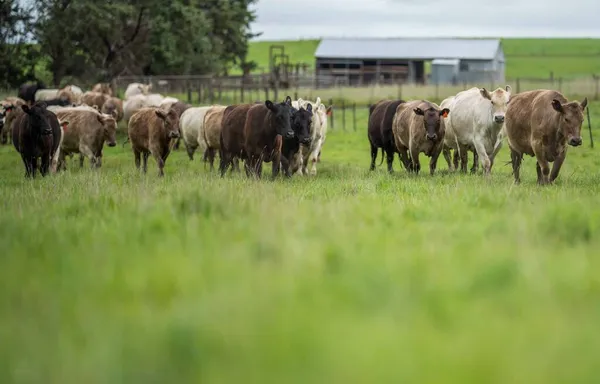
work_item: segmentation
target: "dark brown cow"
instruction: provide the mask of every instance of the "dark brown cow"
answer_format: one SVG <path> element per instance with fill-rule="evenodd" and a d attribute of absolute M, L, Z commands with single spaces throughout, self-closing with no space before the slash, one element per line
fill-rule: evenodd
<path fill-rule="evenodd" d="M 17 117 L 13 124 L 12 135 L 13 144 L 15 148 L 21 155 L 26 170 L 25 177 L 29 177 L 34 178 L 38 167 L 38 157 L 41 161 L 40 168 L 40 173 L 45 177 L 48 173 L 52 158 L 56 152 L 60 143 L 61 137 L 61 129 L 59 121 L 55 114 L 47 110 L 45 102 L 39 102 L 31 106 L 23 105 L 20 108 L 25 112 Z"/>
<path fill-rule="evenodd" d="M 288 95 L 283 103 L 274 103 L 268 99 L 264 104 L 256 104 L 252 106 L 248 112 L 244 128 L 244 140 L 245 138 L 244 151 L 247 158 L 245 164 L 246 173 L 249 177 L 255 174 L 259 179 L 262 175 L 262 162 L 272 162 L 272 179 L 276 178 L 279 174 L 281 163 L 281 152 L 284 139 L 290 139 L 294 137 L 294 132 L 291 127 L 292 107 L 292 103 L 291 99 Z"/>
<path fill-rule="evenodd" d="M 244 146 L 245 141 L 244 128 L 248 112 L 255 104 L 240 104 L 227 107 L 223 114 L 219 153 L 220 157 L 220 168 L 221 177 L 223 177 L 229 167 L 233 162 L 234 159 L 245 159 Z"/>
<path fill-rule="evenodd" d="M 588 102 L 586 97 L 581 103 L 575 101 L 569 102 L 560 92 L 552 90 L 535 90 L 520 93 L 512 97 L 505 115 L 505 126 L 508 143 L 511 153 L 511 159 L 515 183 L 520 183 L 520 166 L 524 154 L 536 157 L 537 161 L 536 167 L 538 184 L 543 185 L 551 183 L 557 178 L 562 165 L 565 159 L 568 145 L 575 147 L 582 145 L 581 126 L 584 120 L 584 111 Z M 548 162 L 553 162 L 551 173 Z"/>
<path fill-rule="evenodd" d="M 392 129 L 393 120 L 398 106 L 406 101 L 403 100 L 383 100 L 371 107 L 368 126 L 368 136 L 371 147 L 371 163 L 370 170 L 375 170 L 375 166 L 378 148 L 382 148 L 382 157 L 380 165 L 383 161 L 383 154 L 386 153 L 387 157 L 387 164 L 388 172 L 393 173 L 393 163 L 394 153 L 397 152 L 394 140 Z M 408 164 L 402 164 L 407 168 Z"/>
<path fill-rule="evenodd" d="M 143 154 L 143 172 L 147 173 L 147 160 L 150 153 L 156 159 L 159 171 L 159 176 L 164 176 L 164 166 L 175 140 L 180 136 L 179 131 L 179 117 L 174 110 L 166 111 L 156 107 L 147 107 L 139 110 L 130 118 L 128 125 L 128 134 L 134 154 L 136 169 L 140 168 L 141 157 Z"/>

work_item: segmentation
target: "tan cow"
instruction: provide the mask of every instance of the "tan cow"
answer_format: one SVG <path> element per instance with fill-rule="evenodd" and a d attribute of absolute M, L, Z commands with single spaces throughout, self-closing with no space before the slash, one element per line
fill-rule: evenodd
<path fill-rule="evenodd" d="M 505 117 L 505 128 L 509 147 L 511 151 L 511 159 L 515 183 L 520 183 L 520 166 L 524 154 L 536 157 L 537 161 L 536 167 L 538 184 L 543 185 L 551 183 L 557 178 L 562 165 L 565 159 L 568 145 L 575 147 L 582 145 L 581 126 L 584 120 L 584 111 L 588 102 L 586 97 L 581 103 L 575 101 L 569 102 L 560 92 L 552 90 L 535 90 L 520 93 L 514 96 L 509 104 Z M 549 162 L 554 162 L 550 172 Z"/>
<path fill-rule="evenodd" d="M 65 156 L 76 153 L 80 154 L 80 167 L 83 167 L 83 161 L 85 155 L 90 161 L 92 168 L 100 168 L 102 161 L 102 151 L 105 140 L 110 147 L 116 146 L 116 129 L 117 125 L 116 121 L 112 115 L 106 115 L 94 110 L 87 110 L 79 107 L 73 108 L 63 108 L 55 112 L 60 121 L 68 121 L 69 125 L 64 132 L 57 169 L 66 168 Z"/>
<path fill-rule="evenodd" d="M 156 107 L 148 107 L 141 109 L 134 114 L 129 121 L 128 128 L 128 134 L 133 150 L 136 168 L 140 169 L 141 156 L 143 156 L 143 172 L 147 173 L 147 160 L 150 153 L 156 159 L 159 171 L 159 176 L 164 176 L 164 168 L 166 160 L 176 139 L 180 136 L 179 131 L 179 118 L 175 110 L 166 111 Z"/>
<path fill-rule="evenodd" d="M 201 141 L 206 149 L 205 156 L 205 160 L 209 162 L 211 171 L 214 169 L 214 162 L 216 154 L 220 149 L 220 140 L 223 116 L 226 106 L 212 106 L 206 113 L 204 117 L 204 124 L 203 135 L 198 136 L 199 145 Z M 238 165 L 234 163 L 234 167 L 235 169 Z M 237 157 L 234 162 L 238 162 Z"/>
<path fill-rule="evenodd" d="M 90 106 L 96 106 L 101 110 L 104 104 L 109 98 L 106 94 L 90 91 L 84 93 L 81 99 L 81 102 Z"/>
<path fill-rule="evenodd" d="M 394 140 L 402 162 L 406 165 L 408 170 L 418 174 L 420 170 L 419 153 L 425 153 L 430 159 L 430 174 L 433 175 L 437 165 L 437 161 L 442 151 L 444 143 L 445 129 L 444 118 L 449 114 L 449 109 L 445 108 L 441 109 L 437 104 L 423 100 L 417 100 L 404 103 L 398 106 L 394 118 L 392 127 L 394 136 Z"/>

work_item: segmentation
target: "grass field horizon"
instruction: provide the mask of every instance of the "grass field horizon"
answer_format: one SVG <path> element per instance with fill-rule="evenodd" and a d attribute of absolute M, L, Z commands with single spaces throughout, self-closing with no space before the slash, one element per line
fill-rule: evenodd
<path fill-rule="evenodd" d="M 549 78 L 552 71 L 556 78 L 562 77 L 567 78 L 590 77 L 594 74 L 600 76 L 600 39 L 594 38 L 501 38 L 506 58 L 506 78 L 513 79 L 518 77 L 525 78 Z M 269 45 L 274 44 L 284 45 L 286 53 L 290 56 L 290 62 L 306 62 L 313 68 L 315 63 L 314 54 L 321 39 L 301 39 L 297 40 L 270 40 L 250 41 L 248 59 L 257 62 L 258 66 L 269 70 Z"/>
<path fill-rule="evenodd" d="M 214 383 L 350 383 L 381 382 L 587 383 L 598 377 L 600 273 L 598 254 L 600 244 L 600 180 L 598 148 L 591 149 L 586 124 L 582 131 L 584 146 L 570 149 L 556 185 L 540 187 L 535 182 L 535 158 L 524 158 L 521 186 L 513 184 L 506 145 L 500 152 L 491 176 L 450 174 L 442 157 L 435 176 L 428 175 L 428 159 L 421 155 L 423 173 L 411 177 L 395 162 L 396 173 L 388 176 L 384 165 L 369 173 L 370 154 L 366 133 L 368 114 L 364 108 L 357 111 L 357 131 L 329 130 L 317 177 L 268 180 L 269 164 L 265 164 L 265 179 L 258 181 L 236 174 L 222 178 L 204 168 L 199 152 L 191 163 L 183 149 L 172 153 L 166 163 L 164 179 L 158 178 L 155 160 L 149 159 L 147 176 L 135 171 L 130 145 L 122 146 L 124 125 L 120 127 L 117 147 L 104 147 L 103 167 L 98 170 L 80 169 L 75 156 L 65 173 L 26 181 L 23 165 L 12 145 L 0 146 L 0 247 L 2 251 L 0 325 L 0 383 L 61 383 L 116 384 L 201 382 Z M 591 102 L 592 122 L 600 121 L 600 102 Z"/>

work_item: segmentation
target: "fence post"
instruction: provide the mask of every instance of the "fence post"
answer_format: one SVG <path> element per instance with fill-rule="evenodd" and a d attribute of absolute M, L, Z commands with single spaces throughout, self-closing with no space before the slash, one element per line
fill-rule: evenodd
<path fill-rule="evenodd" d="M 352 107 L 353 117 L 353 130 L 355 131 L 357 130 L 356 121 L 356 103 L 354 102 Z"/>
<path fill-rule="evenodd" d="M 240 96 L 241 102 L 243 105 L 244 101 L 244 94 L 245 92 L 244 85 L 242 82 L 240 90 Z"/>
<path fill-rule="evenodd" d="M 200 81 L 197 86 L 197 91 L 198 101 L 197 99 L 198 104 L 201 104 L 202 102 L 202 87 L 203 85 Z"/>
<path fill-rule="evenodd" d="M 561 76 L 558 80 L 558 88 L 559 92 L 563 93 L 562 92 L 562 84 L 563 80 Z"/>
<path fill-rule="evenodd" d="M 334 111 L 332 107 L 330 117 L 331 128 L 333 131 L 334 127 Z M 333 103 L 332 99 L 329 99 L 329 106 L 333 106 Z"/>
<path fill-rule="evenodd" d="M 589 104 L 586 109 L 587 111 L 588 129 L 589 127 L 590 140 L 591 148 L 595 147 L 594 146 L 594 144 L 592 134 L 592 130 L 590 116 L 590 109 Z"/>
<path fill-rule="evenodd" d="M 342 127 L 344 131 L 346 130 L 346 126 L 345 125 L 346 121 L 345 114 L 346 109 L 345 106 L 345 102 L 346 101 L 342 100 Z"/>
<path fill-rule="evenodd" d="M 187 87 L 187 100 L 188 104 L 192 104 L 192 92 L 188 82 Z"/>

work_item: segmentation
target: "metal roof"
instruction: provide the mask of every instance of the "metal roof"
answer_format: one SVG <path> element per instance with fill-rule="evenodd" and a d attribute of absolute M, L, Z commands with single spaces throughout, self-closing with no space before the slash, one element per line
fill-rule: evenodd
<path fill-rule="evenodd" d="M 435 59 L 430 63 L 433 65 L 458 65 L 460 61 L 459 59 Z"/>
<path fill-rule="evenodd" d="M 320 43 L 315 53 L 315 58 L 323 58 L 342 59 L 349 58 L 372 59 L 411 59 L 415 60 L 454 59 L 493 60 L 500 46 L 500 39 L 418 38 L 323 38 Z"/>

